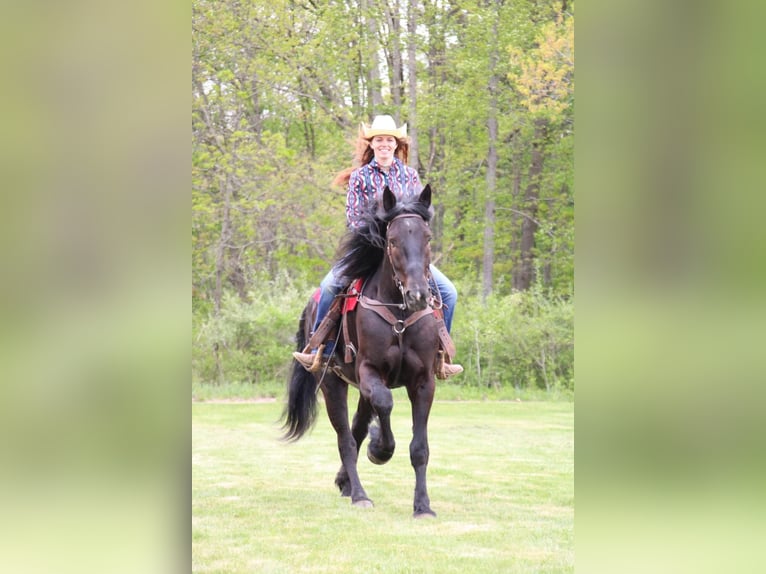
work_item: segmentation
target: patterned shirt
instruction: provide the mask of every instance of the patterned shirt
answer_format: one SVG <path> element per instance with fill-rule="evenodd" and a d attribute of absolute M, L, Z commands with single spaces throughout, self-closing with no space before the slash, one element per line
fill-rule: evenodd
<path fill-rule="evenodd" d="M 416 170 L 407 166 L 398 158 L 395 158 L 387 174 L 379 168 L 377 161 L 374 159 L 369 163 L 353 171 L 350 176 L 346 204 L 347 225 L 352 228 L 358 227 L 360 217 L 365 211 L 371 202 L 381 198 L 387 184 L 398 200 L 407 197 L 420 194 L 422 190 L 422 185 Z"/>

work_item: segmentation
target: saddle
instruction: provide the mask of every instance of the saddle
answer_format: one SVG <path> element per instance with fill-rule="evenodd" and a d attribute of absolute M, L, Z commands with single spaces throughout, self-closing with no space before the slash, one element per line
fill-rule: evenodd
<path fill-rule="evenodd" d="M 334 308 L 339 301 L 342 303 L 340 307 L 340 313 L 344 315 L 349 312 L 354 310 L 359 299 L 359 296 L 363 285 L 363 281 L 361 278 L 354 281 L 337 295 L 332 305 L 331 310 Z M 314 292 L 312 296 L 313 300 L 318 304 L 321 294 L 321 288 L 318 287 Z"/>
<path fill-rule="evenodd" d="M 356 309 L 356 305 L 361 302 L 363 307 L 374 310 L 391 324 L 395 333 L 401 336 L 405 328 L 418 320 L 426 314 L 433 314 L 438 324 L 438 331 L 440 346 L 451 360 L 455 353 L 455 347 L 453 342 L 444 322 L 443 310 L 441 306 L 429 306 L 426 310 L 417 312 L 405 321 L 397 321 L 388 310 L 381 311 L 370 303 L 378 303 L 362 295 L 363 278 L 354 281 L 336 296 L 325 318 L 310 339 L 305 348 L 317 348 L 332 336 L 337 336 L 336 326 L 341 318 L 341 326 L 346 343 L 344 357 L 344 363 L 352 363 L 357 352 L 353 343 L 349 341 L 347 324 L 348 314 Z M 321 292 L 318 287 L 312 296 L 318 304 Z"/>

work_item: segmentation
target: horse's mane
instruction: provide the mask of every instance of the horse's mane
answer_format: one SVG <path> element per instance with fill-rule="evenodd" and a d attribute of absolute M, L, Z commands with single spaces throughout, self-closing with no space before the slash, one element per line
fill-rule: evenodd
<path fill-rule="evenodd" d="M 432 208 L 418 201 L 418 196 L 406 198 L 396 203 L 390 211 L 384 212 L 377 201 L 371 203 L 368 210 L 360 217 L 358 227 L 349 229 L 341 240 L 337 253 L 336 272 L 337 280 L 341 283 L 349 283 L 358 278 L 367 278 L 380 266 L 385 252 L 386 242 L 386 231 L 388 223 L 398 216 L 404 214 L 415 214 L 420 216 L 424 221 L 429 222 L 433 213 Z"/>

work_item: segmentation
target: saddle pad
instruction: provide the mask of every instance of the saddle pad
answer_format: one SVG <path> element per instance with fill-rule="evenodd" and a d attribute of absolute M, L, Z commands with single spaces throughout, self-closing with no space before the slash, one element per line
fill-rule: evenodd
<path fill-rule="evenodd" d="M 358 296 L 362 287 L 363 281 L 362 279 L 356 279 L 349 287 L 346 291 L 350 296 L 345 297 L 342 306 L 342 313 L 344 314 L 354 310 L 358 301 Z M 312 295 L 312 299 L 317 303 L 319 302 L 321 295 L 321 288 L 317 288 Z"/>
<path fill-rule="evenodd" d="M 342 313 L 344 314 L 354 310 L 358 302 L 360 293 L 363 283 L 362 279 L 357 279 L 351 284 L 347 290 L 348 295 L 344 300 L 342 308 Z"/>

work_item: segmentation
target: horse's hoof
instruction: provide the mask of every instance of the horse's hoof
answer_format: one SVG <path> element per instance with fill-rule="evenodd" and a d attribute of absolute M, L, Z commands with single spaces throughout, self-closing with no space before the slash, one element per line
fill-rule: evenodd
<path fill-rule="evenodd" d="M 413 518 L 417 519 L 428 518 L 426 519 L 436 518 L 436 514 L 432 511 L 428 510 L 423 512 L 413 514 Z"/>
<path fill-rule="evenodd" d="M 392 447 L 390 451 L 384 450 L 380 447 L 380 428 L 375 424 L 371 424 L 368 430 L 369 434 L 369 441 L 367 449 L 367 456 L 370 461 L 377 465 L 382 465 L 388 462 L 394 454 L 395 444 Z"/>
<path fill-rule="evenodd" d="M 389 450 L 385 450 L 378 448 L 378 444 L 371 443 L 367 445 L 367 456 L 373 464 L 386 464 L 394 455 L 394 449 Z"/>
<path fill-rule="evenodd" d="M 354 507 L 363 508 L 371 508 L 374 506 L 372 501 L 368 499 L 362 499 L 352 503 Z"/>
<path fill-rule="evenodd" d="M 395 451 L 386 451 L 375 449 L 372 444 L 368 445 L 367 453 L 368 459 L 372 462 L 377 465 L 382 465 L 388 462 L 392 457 Z"/>

